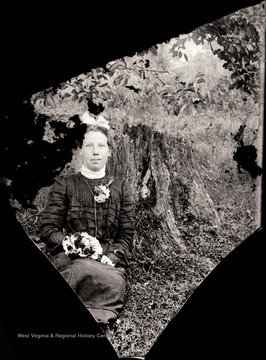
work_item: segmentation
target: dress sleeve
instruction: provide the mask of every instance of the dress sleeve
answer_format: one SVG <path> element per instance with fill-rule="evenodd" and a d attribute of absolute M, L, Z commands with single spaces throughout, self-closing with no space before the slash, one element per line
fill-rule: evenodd
<path fill-rule="evenodd" d="M 62 241 L 64 238 L 64 234 L 63 230 L 67 212 L 67 183 L 66 178 L 62 177 L 58 177 L 52 186 L 47 198 L 46 206 L 42 215 L 40 227 L 40 233 L 41 241 L 45 243 L 48 250 L 51 254 L 59 252 L 63 250 L 62 245 Z"/>
<path fill-rule="evenodd" d="M 127 266 L 132 249 L 133 245 L 134 227 L 133 203 L 131 190 L 129 184 L 125 181 L 123 181 L 122 186 L 122 192 L 120 212 L 118 232 L 113 244 L 110 245 L 108 252 L 113 253 L 117 258 L 117 262 L 118 262 L 117 266 Z"/>

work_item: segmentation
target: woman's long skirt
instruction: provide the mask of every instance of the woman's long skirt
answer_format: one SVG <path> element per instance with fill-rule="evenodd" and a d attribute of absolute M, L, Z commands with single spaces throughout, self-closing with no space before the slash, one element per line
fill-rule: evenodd
<path fill-rule="evenodd" d="M 67 282 L 79 297 L 98 323 L 109 323 L 115 321 L 122 310 L 124 303 L 126 288 L 125 270 L 122 268 L 116 268 L 114 267 L 89 258 L 81 258 L 73 260 L 69 259 L 64 253 L 60 253 L 53 256 L 50 255 L 49 258 Z"/>

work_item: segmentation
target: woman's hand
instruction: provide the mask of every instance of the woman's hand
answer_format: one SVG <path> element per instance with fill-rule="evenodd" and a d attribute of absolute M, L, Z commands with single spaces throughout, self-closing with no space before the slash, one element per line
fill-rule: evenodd
<path fill-rule="evenodd" d="M 102 260 L 105 256 L 105 258 L 109 259 L 112 263 L 113 264 L 112 266 L 116 267 L 117 264 L 119 259 L 118 258 L 114 253 L 108 253 L 105 255 L 103 255 Z M 102 262 L 104 261 L 100 261 Z"/>
<path fill-rule="evenodd" d="M 109 256 L 103 255 L 101 259 L 101 263 L 102 263 L 115 267 L 116 264 L 115 263 Z"/>

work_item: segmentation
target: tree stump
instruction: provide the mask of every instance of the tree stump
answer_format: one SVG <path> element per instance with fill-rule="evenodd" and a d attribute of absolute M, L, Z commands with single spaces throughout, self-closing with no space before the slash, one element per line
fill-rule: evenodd
<path fill-rule="evenodd" d="M 164 246 L 175 243 L 181 252 L 186 250 L 180 235 L 179 224 L 184 220 L 200 219 L 213 226 L 219 226 L 219 218 L 214 206 L 213 202 L 204 186 L 201 179 L 199 170 L 194 160 L 193 153 L 187 140 L 179 135 L 171 136 L 157 132 L 145 125 L 140 124 L 132 127 L 125 126 L 122 135 L 115 139 L 116 147 L 108 164 L 109 169 L 118 178 L 122 179 L 126 178 L 132 187 L 133 197 L 136 213 L 136 226 L 137 236 L 151 236 L 155 231 L 157 236 L 164 240 Z"/>

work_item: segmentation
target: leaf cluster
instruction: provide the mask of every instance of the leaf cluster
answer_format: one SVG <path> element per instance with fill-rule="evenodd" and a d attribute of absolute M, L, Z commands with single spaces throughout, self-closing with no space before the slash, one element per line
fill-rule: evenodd
<path fill-rule="evenodd" d="M 200 87 L 200 83 L 206 83 L 205 74 L 198 72 L 193 80 L 194 81 L 180 81 L 177 76 L 174 86 L 164 86 L 161 92 L 162 98 L 167 105 L 167 107 L 173 114 L 177 116 L 182 113 L 186 110 L 193 115 L 197 112 L 196 108 L 197 104 L 201 103 L 205 103 L 204 97 L 202 93 Z"/>
<path fill-rule="evenodd" d="M 185 53 L 185 45 L 186 41 L 191 40 L 197 45 L 209 44 L 213 54 L 217 56 L 224 62 L 223 67 L 231 72 L 231 83 L 228 89 L 239 89 L 244 93 L 251 95 L 258 102 L 258 94 L 260 86 L 260 75 L 259 70 L 261 62 L 263 47 L 264 28 L 263 25 L 265 21 L 264 4 L 262 3 L 254 7 L 246 8 L 222 18 L 218 20 L 200 27 L 185 37 L 177 40 L 173 45 L 170 51 L 174 57 L 178 56 L 180 59 L 183 55 L 188 62 L 188 59 Z"/>

